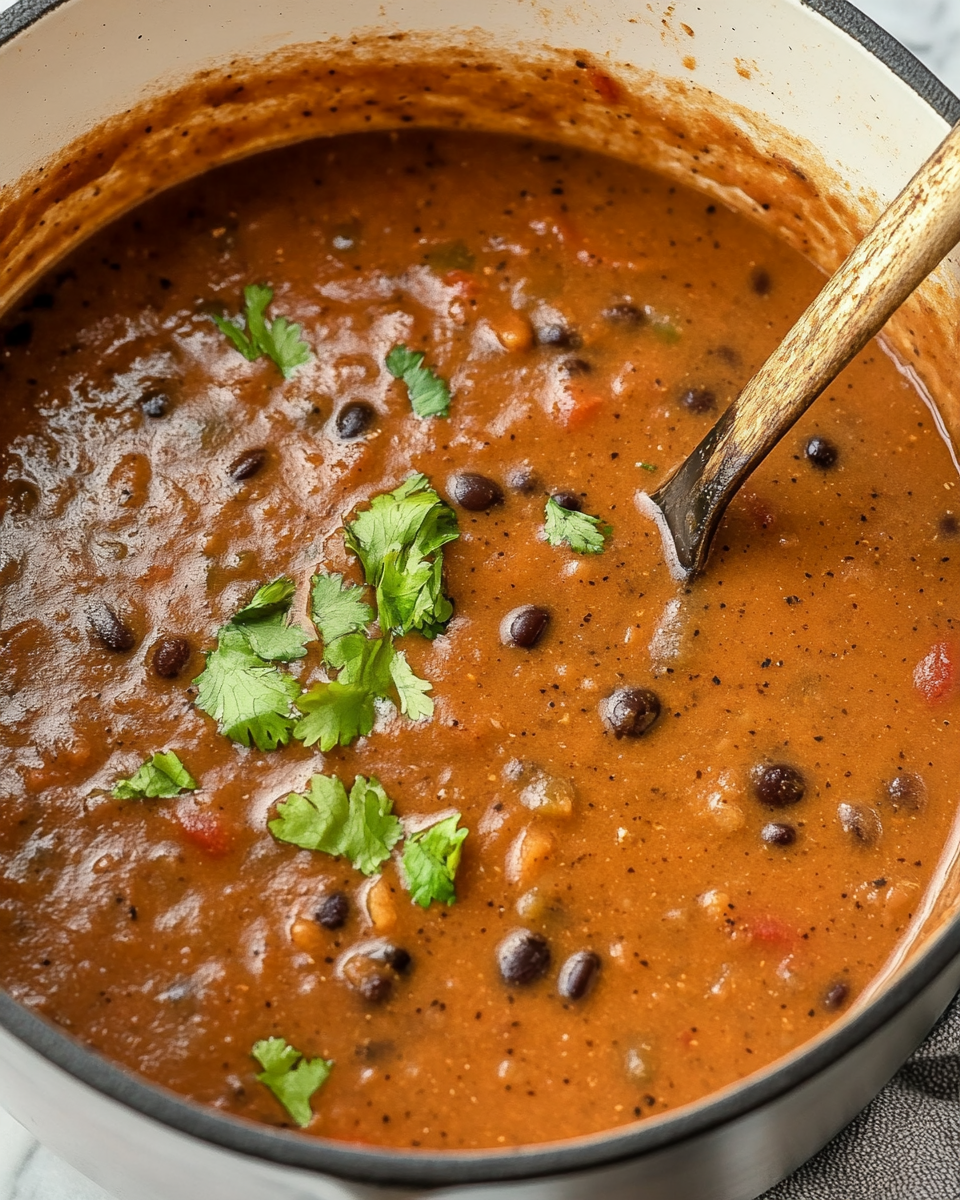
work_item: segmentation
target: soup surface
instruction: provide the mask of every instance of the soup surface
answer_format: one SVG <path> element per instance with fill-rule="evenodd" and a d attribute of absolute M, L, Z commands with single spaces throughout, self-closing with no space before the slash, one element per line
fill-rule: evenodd
<path fill-rule="evenodd" d="M 624 163 L 518 140 L 414 132 L 309 143 L 219 170 L 154 200 L 86 244 L 3 327 L 3 707 L 0 813 L 0 982 L 14 997 L 146 1078 L 225 1111 L 327 1137 L 407 1147 L 494 1147 L 583 1135 L 648 1118 L 746 1076 L 825 1028 L 877 974 L 917 911 L 954 817 L 957 754 L 955 461 L 909 376 L 872 343 L 768 459 L 730 508 L 705 577 L 680 587 L 665 572 L 659 535 L 634 502 L 665 479 L 764 359 L 822 283 L 816 269 L 732 210 Z"/>

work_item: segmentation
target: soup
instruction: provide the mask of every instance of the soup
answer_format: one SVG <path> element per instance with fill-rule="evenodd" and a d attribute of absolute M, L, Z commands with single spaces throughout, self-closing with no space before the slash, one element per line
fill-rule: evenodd
<path fill-rule="evenodd" d="M 642 169 L 574 150 L 499 136 L 409 131 L 316 141 L 222 168 L 153 200 L 89 241 L 7 318 L 3 331 L 4 790 L 0 799 L 0 982 L 17 999 L 149 1080 L 227 1112 L 324 1137 L 402 1147 L 479 1148 L 542 1142 L 616 1128 L 697 1099 L 770 1063 L 833 1022 L 877 974 L 911 925 L 955 816 L 956 462 L 908 374 L 872 342 L 754 475 L 728 511 L 706 576 L 678 588 L 634 496 L 664 481 L 774 347 L 823 281 L 812 265 L 739 214 Z"/>

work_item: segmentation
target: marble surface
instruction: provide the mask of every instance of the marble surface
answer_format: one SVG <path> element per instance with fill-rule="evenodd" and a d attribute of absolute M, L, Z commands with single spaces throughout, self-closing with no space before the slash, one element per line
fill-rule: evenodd
<path fill-rule="evenodd" d="M 902 42 L 955 92 L 960 94 L 960 0 L 859 0 L 858 7 Z M 0 1200 L 114 1200 L 108 1194 L 41 1147 L 26 1130 L 0 1108 Z M 12 6 L 15 0 L 0 0 L 0 12 Z"/>

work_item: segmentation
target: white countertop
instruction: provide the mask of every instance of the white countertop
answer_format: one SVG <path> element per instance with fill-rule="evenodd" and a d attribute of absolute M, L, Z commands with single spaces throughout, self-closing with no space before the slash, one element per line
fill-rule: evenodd
<path fill-rule="evenodd" d="M 960 0 L 858 0 L 858 7 L 885 28 L 912 51 L 955 92 L 960 94 Z M 0 1200 L 113 1200 L 108 1194 L 42 1148 L 21 1126 L 0 1109 Z M 13 6 L 14 0 L 0 0 L 0 11 Z"/>

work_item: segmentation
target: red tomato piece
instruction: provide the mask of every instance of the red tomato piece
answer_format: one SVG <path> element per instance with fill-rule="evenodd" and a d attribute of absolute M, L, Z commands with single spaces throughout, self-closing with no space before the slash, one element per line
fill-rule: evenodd
<path fill-rule="evenodd" d="M 596 69 L 591 69 L 588 73 L 588 79 L 591 85 L 605 103 L 616 104 L 620 102 L 622 94 L 619 84 L 607 74 Z"/>
<path fill-rule="evenodd" d="M 747 927 L 753 940 L 774 945 L 789 945 L 797 939 L 797 932 L 777 917 L 767 914 L 752 917 L 747 923 Z"/>
<path fill-rule="evenodd" d="M 467 299 L 475 298 L 479 290 L 476 277 L 472 273 L 459 269 L 453 269 L 444 273 L 443 280 L 446 285 L 456 290 L 459 295 Z"/>
<path fill-rule="evenodd" d="M 187 808 L 177 811 L 177 819 L 187 840 L 194 844 L 212 857 L 221 857 L 230 850 L 232 839 L 217 814 L 208 811 Z"/>
<path fill-rule="evenodd" d="M 603 406 L 603 399 L 595 393 L 588 392 L 580 388 L 568 387 L 556 407 L 556 413 L 564 427 L 571 430 L 580 428 L 599 413 Z"/>
<path fill-rule="evenodd" d="M 945 641 L 934 645 L 928 653 L 916 666 L 913 673 L 913 683 L 920 693 L 929 703 L 946 697 L 953 691 L 956 681 L 956 655 Z"/>

